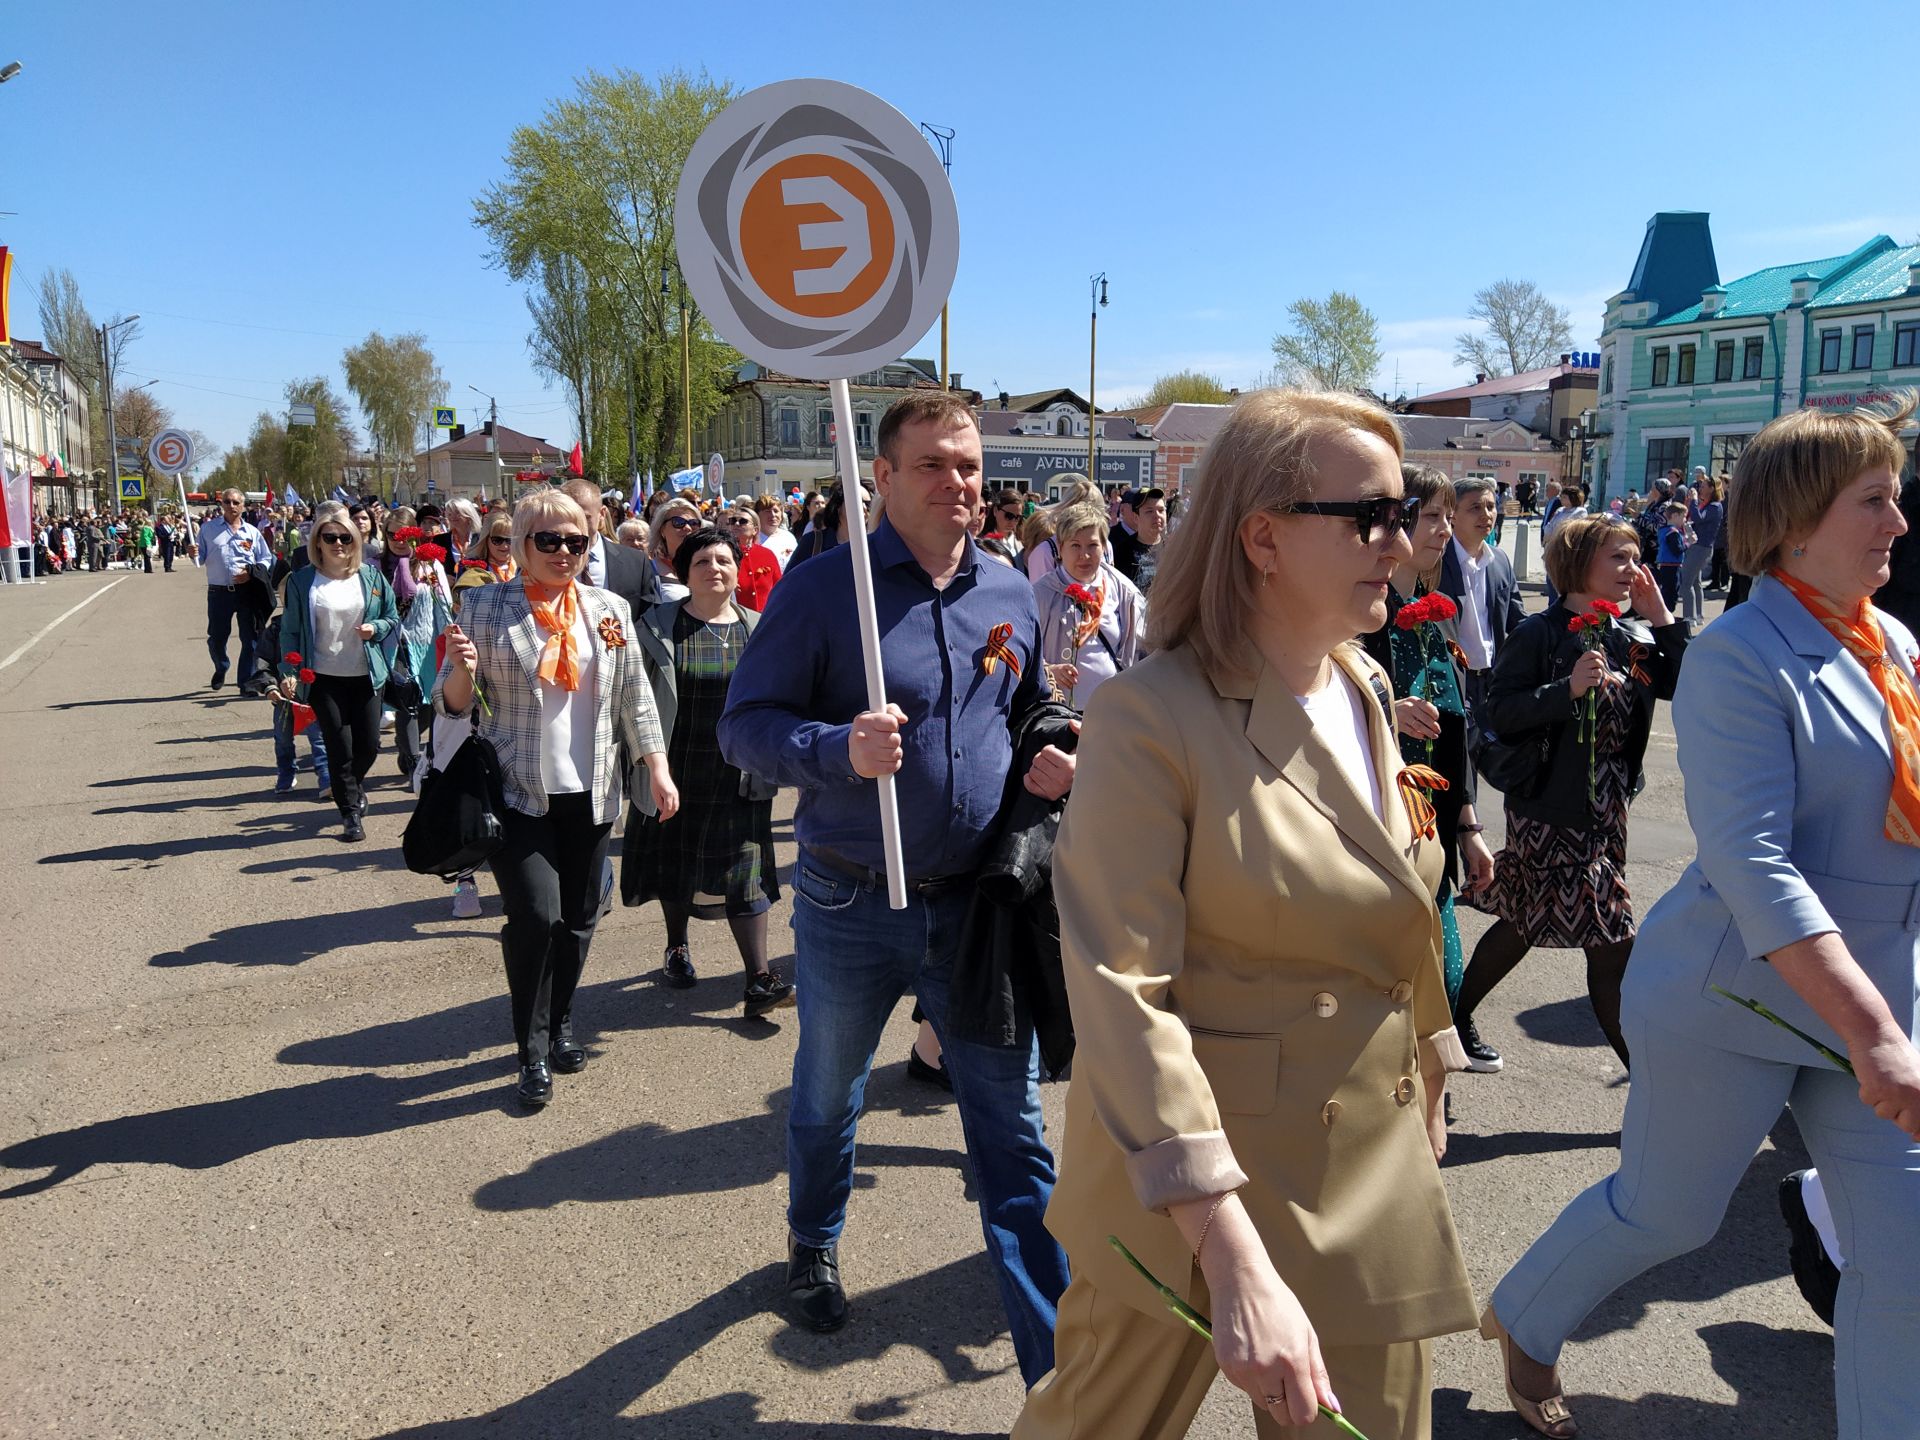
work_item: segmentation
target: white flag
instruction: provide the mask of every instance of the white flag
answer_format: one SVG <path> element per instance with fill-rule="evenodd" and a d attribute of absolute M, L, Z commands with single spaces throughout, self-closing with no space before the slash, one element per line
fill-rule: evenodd
<path fill-rule="evenodd" d="M 4 504 L 0 504 L 0 549 L 31 545 L 31 472 L 10 473 L 6 468 L 4 456 L 0 454 L 0 492 L 4 498 Z"/>

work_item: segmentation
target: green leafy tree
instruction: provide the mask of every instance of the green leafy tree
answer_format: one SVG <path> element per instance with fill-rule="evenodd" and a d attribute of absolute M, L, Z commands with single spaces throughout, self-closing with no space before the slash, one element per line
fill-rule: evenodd
<path fill-rule="evenodd" d="M 1225 404 L 1233 398 L 1229 388 L 1217 376 L 1194 370 L 1185 370 L 1157 377 L 1135 408 L 1140 408 L 1173 403 Z"/>
<path fill-rule="evenodd" d="M 1565 308 L 1555 305 L 1531 282 L 1501 279 L 1477 292 L 1468 315 L 1484 324 L 1484 331 L 1464 332 L 1456 337 L 1456 362 L 1491 377 L 1520 373 L 1552 365 L 1572 344 L 1571 315 Z"/>
<path fill-rule="evenodd" d="M 1276 335 L 1272 345 L 1278 366 L 1292 380 L 1309 379 L 1328 389 L 1353 391 L 1367 387 L 1380 366 L 1381 356 L 1377 318 L 1353 295 L 1335 290 L 1323 302 L 1304 297 L 1288 306 L 1294 329 Z"/>
<path fill-rule="evenodd" d="M 510 141 L 503 177 L 474 201 L 475 223 L 488 238 L 490 260 L 530 288 L 534 328 L 529 340 L 536 366 L 566 386 L 590 470 L 609 474 L 615 456 L 625 460 L 625 398 L 632 379 L 640 468 L 671 469 L 680 465 L 683 407 L 690 406 L 696 431 L 718 409 L 737 357 L 694 312 L 688 325 L 692 394 L 681 396 L 678 286 L 662 286 L 674 267 L 673 213 L 684 161 L 698 135 L 736 92 L 704 72 L 669 71 L 651 80 L 625 70 L 586 73 L 572 95 L 552 103 L 539 124 L 517 128 Z"/>
<path fill-rule="evenodd" d="M 287 425 L 282 433 L 279 489 L 290 483 L 311 503 L 326 497 L 338 483 L 355 445 L 355 436 L 346 419 L 346 402 L 334 392 L 327 378 L 316 376 L 289 381 L 284 391 L 289 404 L 309 404 L 315 408 L 315 425 Z"/>
<path fill-rule="evenodd" d="M 343 354 L 343 370 L 348 388 L 358 402 L 374 452 L 374 482 L 381 489 L 384 466 L 390 462 L 396 478 L 404 465 L 411 472 L 414 454 L 432 442 L 432 407 L 445 398 L 446 382 L 423 336 L 414 332 L 388 338 L 376 331 Z M 391 484 L 383 487 L 383 493 L 392 494 Z"/>

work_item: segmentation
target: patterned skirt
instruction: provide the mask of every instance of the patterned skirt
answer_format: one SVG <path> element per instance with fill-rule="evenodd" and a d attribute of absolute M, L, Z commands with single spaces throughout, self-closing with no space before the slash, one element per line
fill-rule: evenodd
<path fill-rule="evenodd" d="M 1624 813 L 1619 822 L 1581 831 L 1520 816 L 1506 811 L 1506 844 L 1496 857 L 1495 880 L 1487 890 L 1467 899 L 1475 908 L 1515 925 L 1531 946 L 1585 949 L 1632 939 L 1636 931 L 1631 899 L 1625 880 L 1626 840 Z"/>

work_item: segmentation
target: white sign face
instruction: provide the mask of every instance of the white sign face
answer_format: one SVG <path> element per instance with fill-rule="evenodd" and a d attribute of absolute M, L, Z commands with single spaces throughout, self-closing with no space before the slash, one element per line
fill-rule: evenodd
<path fill-rule="evenodd" d="M 188 434 L 178 429 L 166 429 L 156 434 L 149 448 L 148 459 L 155 471 L 168 476 L 177 475 L 192 467 L 194 459 L 193 441 Z"/>
<path fill-rule="evenodd" d="M 746 355 L 772 368 L 809 380 L 845 379 L 897 359 L 930 330 L 948 296 L 958 264 L 958 217 L 950 185 L 938 158 L 914 125 L 884 101 L 849 84 L 817 79 L 778 82 L 745 94 L 714 119 L 694 144 L 684 169 L 675 214 L 677 249 L 686 285 L 717 331 Z"/>

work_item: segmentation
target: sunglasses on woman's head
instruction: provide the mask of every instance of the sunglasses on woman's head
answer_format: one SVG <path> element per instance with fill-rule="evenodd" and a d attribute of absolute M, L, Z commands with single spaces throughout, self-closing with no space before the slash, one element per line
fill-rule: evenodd
<path fill-rule="evenodd" d="M 322 544 L 341 546 L 351 546 L 354 538 L 342 532 L 324 532 L 318 537 Z"/>
<path fill-rule="evenodd" d="M 555 554 L 564 547 L 571 555 L 581 556 L 591 547 L 592 541 L 590 537 L 580 534 L 563 534 L 551 531 L 538 531 L 531 536 L 537 550 L 546 554 Z"/>
<path fill-rule="evenodd" d="M 1390 540 L 1395 530 L 1411 533 L 1419 520 L 1420 500 L 1416 497 L 1376 497 L 1353 502 L 1305 502 L 1284 507 L 1280 513 L 1314 515 L 1355 520 L 1361 541 L 1368 544 Z"/>

